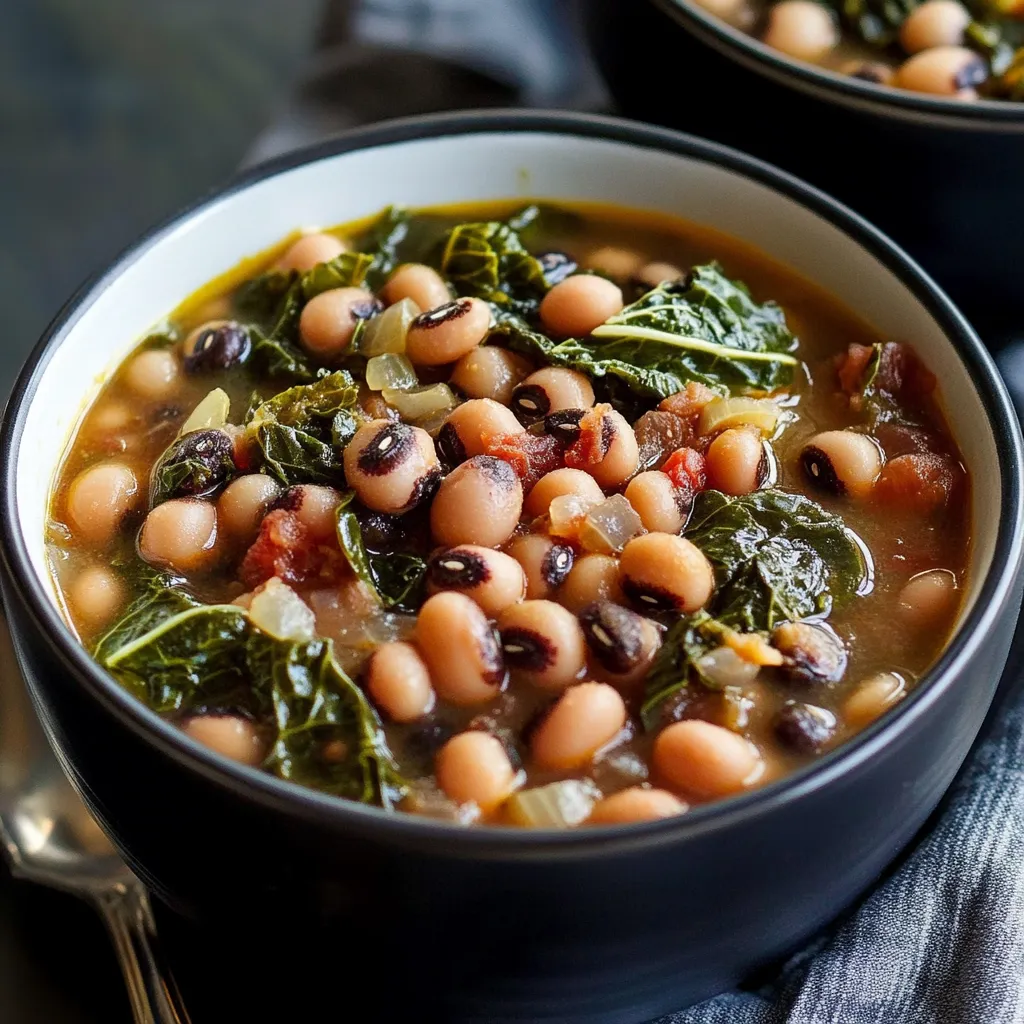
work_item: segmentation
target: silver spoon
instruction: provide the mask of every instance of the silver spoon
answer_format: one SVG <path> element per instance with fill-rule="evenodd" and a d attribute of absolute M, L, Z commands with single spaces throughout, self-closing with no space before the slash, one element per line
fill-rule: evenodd
<path fill-rule="evenodd" d="M 142 884 L 125 865 L 65 777 L 35 715 L 16 660 L 6 620 L 0 616 L 0 840 L 14 876 L 69 892 L 94 904 L 109 930 L 122 971 L 136 1024 L 190 1024 L 177 989 L 161 955 L 148 896 Z"/>

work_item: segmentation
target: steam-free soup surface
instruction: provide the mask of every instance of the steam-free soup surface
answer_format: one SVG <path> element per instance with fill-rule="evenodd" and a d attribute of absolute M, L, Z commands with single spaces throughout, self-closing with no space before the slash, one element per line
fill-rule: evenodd
<path fill-rule="evenodd" d="M 84 643 L 123 686 L 202 744 L 286 779 L 384 808 L 462 822 L 558 828 L 650 820 L 760 786 L 820 757 L 901 701 L 943 649 L 960 607 L 969 544 L 968 477 L 940 413 L 941 392 L 908 338 L 883 338 L 828 295 L 743 244 L 685 222 L 609 207 L 492 205 L 410 213 L 393 209 L 362 223 L 290 238 L 187 300 L 116 369 L 81 422 L 55 484 L 47 549 L 68 614 Z"/>

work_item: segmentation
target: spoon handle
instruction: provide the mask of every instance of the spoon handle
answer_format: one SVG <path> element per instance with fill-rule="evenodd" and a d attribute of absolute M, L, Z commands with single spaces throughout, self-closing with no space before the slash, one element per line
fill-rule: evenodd
<path fill-rule="evenodd" d="M 135 1024 L 190 1024 L 190 1019 L 160 947 L 148 895 L 140 883 L 119 886 L 96 895 L 95 902 L 112 938 L 128 992 Z"/>

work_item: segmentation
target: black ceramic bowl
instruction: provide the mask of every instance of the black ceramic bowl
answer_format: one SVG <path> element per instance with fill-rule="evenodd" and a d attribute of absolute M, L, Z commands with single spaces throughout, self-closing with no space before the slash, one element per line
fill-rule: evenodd
<path fill-rule="evenodd" d="M 207 923 L 230 924 L 248 973 L 223 982 L 294 994 L 296 1002 L 374 1000 L 377 1020 L 393 1020 L 405 998 L 421 1019 L 630 1023 L 699 1000 L 791 948 L 850 904 L 908 842 L 941 797 L 977 734 L 1007 652 L 1021 588 L 1021 437 L 1007 397 L 984 348 L 950 303 L 906 256 L 862 220 L 806 185 L 739 154 L 678 134 L 621 121 L 553 114 L 491 113 L 442 116 L 383 124 L 258 168 L 147 236 L 69 303 L 31 356 L 8 407 L 2 435 L 3 595 L 24 673 L 60 757 L 86 801 L 137 872 L 170 906 Z M 99 382 L 145 329 L 201 283 L 299 224 L 340 222 L 395 202 L 414 205 L 513 196 L 604 200 L 682 215 L 745 239 L 837 294 L 886 335 L 912 340 L 939 377 L 952 426 L 973 474 L 975 535 L 967 603 L 954 640 L 924 682 L 890 714 L 812 768 L 749 794 L 663 822 L 593 831 L 542 833 L 504 829 L 469 830 L 338 801 L 226 761 L 137 704 L 89 659 L 66 624 L 46 570 L 44 537 L 48 490 L 65 441 Z M 326 974 L 281 968 L 285 952 L 319 957 Z"/>
<path fill-rule="evenodd" d="M 979 330 L 994 337 L 1024 328 L 1024 294 L 1019 269 L 1024 261 L 1024 103 L 985 101 L 970 104 L 875 85 L 788 58 L 685 0 L 589 0 L 585 6 L 588 31 L 596 58 L 623 114 L 693 132 L 744 149 L 806 178 L 850 205 L 896 239 L 935 276 Z"/>

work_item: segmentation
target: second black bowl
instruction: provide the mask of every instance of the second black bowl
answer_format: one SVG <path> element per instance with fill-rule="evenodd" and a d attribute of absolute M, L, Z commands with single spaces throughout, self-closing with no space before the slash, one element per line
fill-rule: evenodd
<path fill-rule="evenodd" d="M 1024 329 L 1024 291 L 1019 276 L 1024 257 L 1024 103 L 986 101 L 970 104 L 873 85 L 789 59 L 683 0 L 590 0 L 586 6 L 588 32 L 597 61 L 621 110 L 630 116 L 692 132 L 745 149 L 798 174 L 853 206 L 907 248 L 940 282 L 980 331 L 992 338 Z"/>

